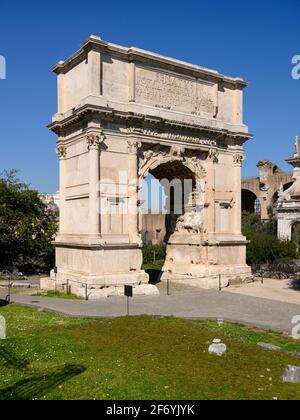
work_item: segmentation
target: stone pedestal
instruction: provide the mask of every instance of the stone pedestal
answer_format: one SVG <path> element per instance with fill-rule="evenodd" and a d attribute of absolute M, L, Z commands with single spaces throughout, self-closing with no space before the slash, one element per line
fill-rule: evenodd
<path fill-rule="evenodd" d="M 161 277 L 162 281 L 170 281 L 189 285 L 206 289 L 215 289 L 224 288 L 232 284 L 236 284 L 247 283 L 253 279 L 250 267 L 245 264 L 245 255 L 246 245 L 245 238 L 236 239 L 230 243 L 221 242 L 217 243 L 206 241 L 201 241 L 195 236 L 190 236 L 188 242 L 186 238 L 174 235 L 171 239 L 167 249 L 167 256 Z"/>

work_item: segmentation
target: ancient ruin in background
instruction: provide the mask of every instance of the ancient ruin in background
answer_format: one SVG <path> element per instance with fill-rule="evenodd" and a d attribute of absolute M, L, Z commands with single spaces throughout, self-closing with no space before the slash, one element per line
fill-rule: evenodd
<path fill-rule="evenodd" d="M 277 165 L 267 160 L 258 161 L 258 165 L 259 177 L 248 178 L 242 179 L 242 210 L 243 212 L 260 214 L 262 220 L 268 220 L 270 209 L 275 213 L 277 212 L 278 196 L 278 192 L 282 187 L 285 192 L 293 184 L 293 177 L 292 173 L 286 173 L 280 169 Z"/>

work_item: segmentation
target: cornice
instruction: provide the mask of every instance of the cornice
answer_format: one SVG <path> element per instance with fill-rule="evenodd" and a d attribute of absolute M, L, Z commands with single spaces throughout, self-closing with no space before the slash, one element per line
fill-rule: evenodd
<path fill-rule="evenodd" d="M 83 120 L 87 116 L 91 114 L 97 114 L 104 120 L 119 122 L 123 123 L 127 126 L 133 125 L 147 125 L 152 127 L 153 129 L 158 128 L 158 130 L 165 130 L 169 129 L 186 131 L 194 133 L 226 138 L 244 142 L 252 138 L 254 135 L 244 132 L 236 132 L 225 129 L 220 129 L 207 126 L 191 124 L 184 122 L 176 121 L 148 115 L 131 112 L 120 111 L 109 108 L 92 105 L 85 105 L 73 111 L 73 114 L 59 121 L 52 122 L 48 127 L 52 132 L 59 134 L 65 130 Z"/>
<path fill-rule="evenodd" d="M 53 72 L 57 74 L 65 73 L 79 61 L 83 59 L 89 51 L 94 49 L 103 52 L 107 53 L 111 52 L 120 55 L 125 60 L 129 62 L 139 61 L 151 63 L 154 65 L 162 65 L 175 68 L 179 73 L 184 72 L 190 72 L 192 75 L 197 77 L 206 76 L 216 79 L 220 82 L 224 82 L 232 85 L 237 88 L 244 88 L 249 85 L 247 82 L 240 78 L 229 77 L 222 74 L 217 71 L 182 61 L 137 48 L 133 47 L 129 48 L 107 42 L 96 36 L 92 35 L 83 42 L 79 51 L 78 51 L 65 61 L 58 62 L 52 69 Z"/>

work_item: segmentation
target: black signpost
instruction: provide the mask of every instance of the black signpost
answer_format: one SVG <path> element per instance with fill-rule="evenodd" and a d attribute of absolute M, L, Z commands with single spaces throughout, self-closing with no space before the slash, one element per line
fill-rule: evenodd
<path fill-rule="evenodd" d="M 53 272 L 54 270 L 55 278 L 55 295 L 57 291 L 57 285 L 56 287 L 57 281 L 58 268 L 55 266 Z"/>
<path fill-rule="evenodd" d="M 127 298 L 127 316 L 131 315 L 130 314 L 130 309 L 129 302 L 131 297 L 132 299 L 133 295 L 133 286 L 125 285 L 124 290 L 124 294 Z"/>

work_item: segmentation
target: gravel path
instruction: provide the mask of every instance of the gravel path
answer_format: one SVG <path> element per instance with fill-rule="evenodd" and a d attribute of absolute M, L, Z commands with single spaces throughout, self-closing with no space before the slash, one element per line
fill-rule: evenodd
<path fill-rule="evenodd" d="M 163 295 L 151 297 L 136 297 L 130 300 L 130 315 L 150 315 L 173 316 L 184 318 L 201 319 L 215 319 L 222 318 L 226 320 L 255 326 L 271 330 L 291 333 L 292 327 L 292 318 L 300 314 L 300 305 L 233 293 L 201 290 L 197 290 L 192 293 L 175 293 L 170 296 Z M 16 294 L 12 296 L 12 302 L 28 305 L 63 314 L 72 316 L 95 317 L 117 317 L 126 315 L 126 298 L 116 297 L 95 301 L 71 301 L 62 299 L 37 297 Z"/>

